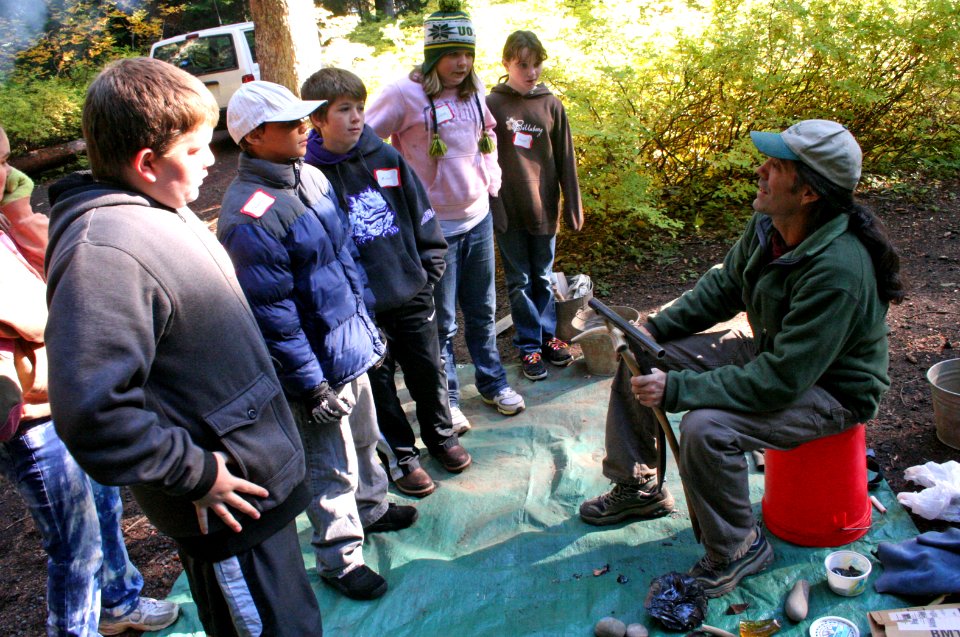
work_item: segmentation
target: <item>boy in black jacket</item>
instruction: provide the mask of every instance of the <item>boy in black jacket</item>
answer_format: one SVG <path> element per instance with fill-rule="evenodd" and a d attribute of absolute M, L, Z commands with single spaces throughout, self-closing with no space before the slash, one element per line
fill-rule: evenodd
<path fill-rule="evenodd" d="M 301 87 L 302 99 L 328 101 L 310 116 L 314 129 L 309 135 L 306 162 L 322 170 L 335 189 L 343 209 L 349 212 L 352 236 L 368 278 L 377 323 L 386 336 L 388 350 L 383 366 L 369 372 L 382 439 L 380 450 L 387 460 L 389 475 L 401 492 L 421 498 L 433 492 L 437 486 L 421 467 L 414 434 L 400 404 L 394 379 L 397 361 L 401 364 L 410 393 L 415 402 L 421 437 L 428 450 L 449 472 L 457 473 L 469 467 L 471 456 L 461 445 L 451 419 L 444 366 L 441 361 L 432 289 L 443 273 L 446 244 L 422 184 L 397 151 L 385 143 L 364 124 L 365 87 L 359 77 L 343 69 L 327 68 L 314 73 Z"/>

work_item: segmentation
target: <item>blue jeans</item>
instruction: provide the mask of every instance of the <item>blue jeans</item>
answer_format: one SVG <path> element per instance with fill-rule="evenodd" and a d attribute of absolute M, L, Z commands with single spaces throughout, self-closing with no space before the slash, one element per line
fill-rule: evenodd
<path fill-rule="evenodd" d="M 458 301 L 464 318 L 465 340 L 475 368 L 476 386 L 481 395 L 491 398 L 508 385 L 505 371 L 501 363 L 496 343 L 495 322 L 496 301 L 495 294 L 495 261 L 492 216 L 488 213 L 483 221 L 466 233 L 445 237 L 449 247 L 445 256 L 446 270 L 435 288 L 434 296 L 437 312 L 439 341 L 445 364 L 450 405 L 459 405 L 459 387 L 453 349 L 453 339 L 457 331 L 456 308 Z"/>
<path fill-rule="evenodd" d="M 52 421 L 47 421 L 0 445 L 0 469 L 17 488 L 27 505 L 43 540 L 43 546 L 48 555 L 47 603 L 48 607 L 47 636 L 96 636 L 100 613 L 116 617 L 130 613 L 138 604 L 143 582 L 141 575 L 129 560 L 120 525 L 122 505 L 118 488 L 98 485 L 81 470 L 56 434 Z"/>
<path fill-rule="evenodd" d="M 497 236 L 506 282 L 515 332 L 513 342 L 523 355 L 541 351 L 541 345 L 555 336 L 556 326 L 556 309 L 552 289 L 553 276 L 552 272 L 555 254 L 556 235 L 532 235 L 523 229 L 512 228 L 506 232 Z"/>

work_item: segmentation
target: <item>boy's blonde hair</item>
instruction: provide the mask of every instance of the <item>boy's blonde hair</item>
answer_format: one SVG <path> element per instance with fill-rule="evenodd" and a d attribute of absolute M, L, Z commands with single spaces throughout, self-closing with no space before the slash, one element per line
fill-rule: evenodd
<path fill-rule="evenodd" d="M 163 156 L 180 137 L 202 125 L 215 126 L 219 117 L 219 108 L 212 94 L 198 79 L 166 62 L 151 58 L 140 57 L 117 60 L 103 69 L 88 88 L 82 114 L 82 125 L 90 165 L 95 178 L 123 183 L 123 170 L 141 149 L 148 148 Z"/>
<path fill-rule="evenodd" d="M 503 49 L 502 59 L 505 63 L 514 60 L 519 60 L 522 52 L 526 48 L 534 57 L 534 63 L 538 65 L 543 63 L 547 58 L 547 54 L 544 47 L 537 37 L 532 31 L 524 30 L 518 30 L 508 36 Z"/>
<path fill-rule="evenodd" d="M 367 98 L 367 92 L 363 81 L 356 75 L 348 70 L 337 68 L 324 68 L 314 73 L 302 84 L 300 92 L 303 100 L 324 100 L 328 102 L 314 112 L 322 119 L 325 118 L 329 105 L 339 98 L 346 96 L 364 103 Z"/>

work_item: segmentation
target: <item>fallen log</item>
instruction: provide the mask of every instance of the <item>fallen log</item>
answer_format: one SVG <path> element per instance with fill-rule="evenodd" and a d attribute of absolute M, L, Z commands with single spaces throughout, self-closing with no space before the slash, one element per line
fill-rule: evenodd
<path fill-rule="evenodd" d="M 79 155 L 86 153 L 85 141 L 81 139 L 54 146 L 33 150 L 24 155 L 10 159 L 10 164 L 29 175 L 33 176 L 43 172 L 63 165 L 73 160 Z"/>

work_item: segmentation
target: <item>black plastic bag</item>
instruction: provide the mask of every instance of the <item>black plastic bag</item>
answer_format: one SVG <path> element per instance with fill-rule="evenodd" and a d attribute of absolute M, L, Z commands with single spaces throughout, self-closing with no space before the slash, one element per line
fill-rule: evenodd
<path fill-rule="evenodd" d="M 649 614 L 660 621 L 667 629 L 678 631 L 695 629 L 703 623 L 707 612 L 708 600 L 702 587 L 696 579 L 686 574 L 671 572 L 653 579 L 644 605 Z"/>

